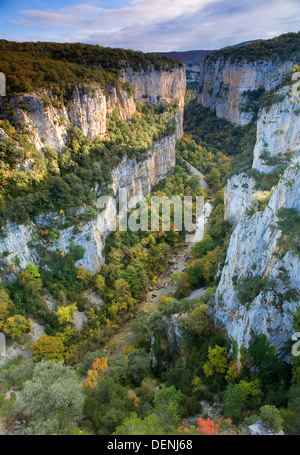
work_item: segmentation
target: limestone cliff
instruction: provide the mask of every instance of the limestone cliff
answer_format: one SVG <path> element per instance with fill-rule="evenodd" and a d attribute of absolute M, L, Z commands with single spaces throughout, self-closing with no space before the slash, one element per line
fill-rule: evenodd
<path fill-rule="evenodd" d="M 253 118 L 253 112 L 244 108 L 248 101 L 247 91 L 253 92 L 261 88 L 269 90 L 275 87 L 281 80 L 283 76 L 292 66 L 293 62 L 279 62 L 265 61 L 247 62 L 243 61 L 239 62 L 231 62 L 230 58 L 219 57 L 216 61 L 212 60 L 208 57 L 200 65 L 200 86 L 198 98 L 198 103 L 215 111 L 217 116 L 224 118 L 235 124 L 242 125 L 248 124 Z"/>
<path fill-rule="evenodd" d="M 177 127 L 177 138 L 181 137 L 183 133 L 183 111 L 185 88 L 186 84 L 184 67 L 176 67 L 171 71 L 156 70 L 150 65 L 147 70 L 135 71 L 128 66 L 120 72 L 120 85 L 114 86 L 107 82 L 105 92 L 99 84 L 93 83 L 74 84 L 58 97 L 55 89 L 42 89 L 33 93 L 29 93 L 7 99 L 2 97 L 0 118 L 6 118 L 8 110 L 12 108 L 14 120 L 25 124 L 31 140 L 39 149 L 46 145 L 56 150 L 60 150 L 65 145 L 67 130 L 74 125 L 81 129 L 84 134 L 91 137 L 105 135 L 107 114 L 109 114 L 115 109 L 123 119 L 128 120 L 136 111 L 136 105 L 135 100 L 157 104 L 164 102 L 179 104 L 179 109 L 175 116 Z M 123 86 L 126 81 L 130 86 Z"/>
<path fill-rule="evenodd" d="M 120 72 L 120 85 L 106 84 L 105 92 L 98 83 L 88 83 L 74 84 L 58 95 L 56 89 L 43 89 L 36 92 L 1 100 L 2 106 L 0 117 L 14 116 L 14 120 L 24 123 L 30 139 L 39 149 L 46 145 L 58 151 L 65 145 L 67 132 L 72 125 L 76 125 L 86 135 L 91 137 L 105 135 L 107 116 L 115 109 L 123 119 L 128 120 L 136 111 L 136 100 L 154 104 L 175 103 L 180 106 L 174 114 L 177 125 L 177 134 L 163 139 L 155 143 L 142 160 L 123 158 L 122 162 L 112 171 L 112 185 L 113 193 L 117 198 L 119 188 L 127 186 L 129 192 L 128 197 L 135 196 L 142 197 L 150 192 L 153 185 L 166 176 L 175 165 L 175 139 L 183 135 L 183 109 L 185 89 L 185 72 L 184 67 L 175 66 L 172 70 L 155 70 L 152 66 L 137 72 L 128 66 Z M 50 248 L 67 252 L 71 242 L 83 246 L 86 255 L 77 265 L 83 265 L 88 270 L 95 272 L 99 270 L 104 261 L 102 252 L 105 244 L 105 238 L 109 235 L 112 221 L 116 215 L 115 205 L 111 203 L 94 220 L 79 226 L 79 231 L 75 235 L 73 227 L 59 231 L 59 237 Z M 6 274 L 15 268 L 14 262 L 16 257 L 22 269 L 29 262 L 37 262 L 38 258 L 35 249 L 35 231 L 46 227 L 58 214 L 49 213 L 38 217 L 28 226 L 19 225 L 8 223 L 5 230 L 5 235 L 0 242 L 1 267 Z M 6 133 L 0 129 L 0 138 L 5 139 Z M 78 207 L 79 212 L 85 209 Z"/>
<path fill-rule="evenodd" d="M 135 196 L 140 198 L 149 193 L 153 185 L 163 178 L 171 171 L 175 164 L 175 136 L 169 136 L 154 144 L 143 161 L 124 158 L 120 164 L 112 171 L 113 180 L 112 187 L 115 197 L 120 188 L 128 187 L 128 198 Z M 58 238 L 49 249 L 68 252 L 70 243 L 74 243 L 83 247 L 85 251 L 83 259 L 77 262 L 77 266 L 82 265 L 88 270 L 94 272 L 99 271 L 104 261 L 103 251 L 105 244 L 105 240 L 110 233 L 113 221 L 117 214 L 115 201 L 111 200 L 105 209 L 98 215 L 96 219 L 87 223 L 81 223 L 78 227 L 75 235 L 73 226 L 67 229 L 60 230 Z M 1 267 L 6 273 L 15 268 L 14 261 L 17 256 L 20 261 L 20 267 L 24 269 L 29 261 L 35 263 L 39 260 L 35 249 L 34 234 L 36 230 L 47 227 L 49 222 L 53 222 L 58 215 L 50 213 L 36 218 L 35 222 L 27 226 L 8 223 L 5 232 L 5 237 L 1 238 L 0 245 Z"/>
<path fill-rule="evenodd" d="M 259 184 L 244 174 L 232 176 L 225 186 L 225 218 L 237 223 L 236 227 L 231 237 L 224 266 L 211 310 L 217 322 L 225 327 L 230 338 L 247 347 L 253 334 L 265 333 L 272 343 L 280 348 L 291 338 L 293 331 L 293 321 L 291 312 L 295 310 L 300 302 L 281 298 L 291 289 L 300 290 L 299 272 L 300 268 L 300 259 L 289 251 L 283 257 L 279 257 L 277 241 L 282 234 L 276 227 L 278 209 L 285 207 L 300 210 L 300 196 L 299 154 L 300 144 L 299 131 L 300 127 L 298 82 L 294 79 L 291 84 L 283 87 L 273 93 L 272 103 L 258 112 L 257 127 L 257 138 L 254 150 L 252 168 L 261 173 L 268 173 L 280 165 L 286 166 L 285 172 L 273 190 L 271 198 L 265 209 L 257 212 L 252 216 L 246 216 L 246 209 L 251 207 L 253 194 L 259 190 Z M 241 304 L 238 298 L 237 281 L 242 278 L 249 280 L 256 276 L 275 279 L 276 289 L 260 292 L 248 305 Z"/>
<path fill-rule="evenodd" d="M 116 108 L 122 118 L 128 119 L 135 112 L 136 108 L 133 96 L 129 96 L 127 92 L 120 87 L 111 87 L 107 97 L 100 86 L 96 84 L 80 84 L 74 86 L 68 95 L 68 99 L 58 100 L 52 90 L 42 90 L 36 93 L 25 94 L 18 97 L 14 97 L 10 101 L 14 108 L 16 120 L 24 123 L 29 131 L 29 136 L 38 149 L 46 145 L 56 150 L 60 150 L 65 145 L 67 132 L 70 127 L 74 125 L 81 129 L 84 134 L 92 137 L 106 134 L 106 121 L 107 113 Z"/>
<path fill-rule="evenodd" d="M 225 326 L 230 338 L 237 340 L 240 347 L 243 343 L 247 348 L 253 334 L 265 333 L 273 344 L 282 347 L 287 340 L 291 338 L 293 331 L 291 310 L 293 312 L 300 303 L 296 301 L 287 301 L 279 302 L 278 295 L 283 294 L 288 290 L 292 288 L 300 289 L 300 281 L 299 277 L 300 259 L 289 251 L 281 260 L 278 255 L 277 240 L 281 235 L 279 230 L 275 228 L 278 208 L 285 207 L 300 211 L 300 198 L 299 160 L 288 167 L 275 190 L 267 207 L 264 211 L 255 213 L 252 217 L 241 220 L 238 224 L 231 237 L 226 260 L 218 287 L 216 292 L 215 301 L 212 311 L 217 322 Z M 261 293 L 248 305 L 243 305 L 239 302 L 235 285 L 236 280 L 242 277 L 249 279 L 255 275 L 275 278 L 277 285 L 276 292 L 272 291 Z"/>
<path fill-rule="evenodd" d="M 276 94 L 283 98 L 281 102 L 276 102 L 271 106 L 269 110 L 263 109 L 260 113 L 257 124 L 257 139 L 254 152 L 253 168 L 257 169 L 262 172 L 270 172 L 274 166 L 267 166 L 261 156 L 266 153 L 270 158 L 278 157 L 279 155 L 283 156 L 286 152 L 291 151 L 298 152 L 300 148 L 300 133 L 299 96 L 297 90 L 291 90 L 290 85 L 279 90 Z M 297 82 L 292 86 L 296 89 Z"/>
<path fill-rule="evenodd" d="M 246 213 L 246 209 L 250 208 L 252 200 L 251 197 L 254 192 L 255 194 L 255 182 L 253 178 L 249 178 L 244 174 L 236 175 L 229 179 L 225 187 L 224 192 L 224 199 L 225 211 L 224 216 L 225 220 L 229 220 L 234 223 L 238 222 L 239 220 L 243 218 Z"/>
<path fill-rule="evenodd" d="M 147 70 L 142 70 L 138 72 L 129 67 L 122 70 L 120 80 L 123 82 L 128 82 L 134 89 L 136 99 L 139 101 L 147 101 L 153 104 L 159 104 L 163 102 L 172 103 L 177 103 L 179 106 L 179 112 L 176 117 L 177 127 L 177 137 L 180 138 L 183 134 L 183 117 L 184 99 L 186 87 L 186 78 L 185 67 L 176 67 L 169 71 L 164 71 L 156 70 L 153 66 L 149 66 Z"/>

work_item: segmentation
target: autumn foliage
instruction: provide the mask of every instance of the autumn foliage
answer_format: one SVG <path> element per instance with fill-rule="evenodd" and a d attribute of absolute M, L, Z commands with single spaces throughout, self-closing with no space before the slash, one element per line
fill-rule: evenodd
<path fill-rule="evenodd" d="M 101 358 L 96 358 L 94 361 L 90 370 L 88 370 L 88 374 L 87 378 L 83 381 L 83 386 L 86 387 L 95 387 L 98 381 L 102 380 L 104 378 L 103 373 L 107 368 L 108 366 L 108 361 L 107 357 L 103 357 Z"/>

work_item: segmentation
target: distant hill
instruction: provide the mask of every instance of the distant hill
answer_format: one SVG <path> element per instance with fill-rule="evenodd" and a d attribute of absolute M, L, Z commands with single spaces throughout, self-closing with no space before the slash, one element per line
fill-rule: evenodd
<path fill-rule="evenodd" d="M 169 58 L 178 60 L 184 63 L 188 63 L 188 62 L 201 60 L 205 57 L 215 51 L 213 50 L 193 50 L 189 51 L 185 51 L 181 52 L 176 51 L 170 52 L 156 52 L 156 55 L 167 57 Z"/>

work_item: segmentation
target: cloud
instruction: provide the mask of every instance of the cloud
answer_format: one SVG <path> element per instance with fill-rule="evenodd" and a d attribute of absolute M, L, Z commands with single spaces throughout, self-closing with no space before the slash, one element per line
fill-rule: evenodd
<path fill-rule="evenodd" d="M 20 17 L 12 22 L 16 30 L 20 25 L 25 40 L 25 30 L 31 37 L 35 35 L 34 30 L 36 30 L 36 40 L 53 40 L 57 41 L 97 43 L 105 46 L 129 48 L 147 51 L 158 51 L 200 49 L 214 49 L 227 45 L 258 38 L 269 38 L 288 31 L 298 31 L 300 14 L 299 0 L 264 0 L 243 0 L 172 0 L 131 0 L 127 5 L 113 9 L 105 8 L 96 4 L 78 4 L 55 10 L 24 10 L 20 12 Z"/>

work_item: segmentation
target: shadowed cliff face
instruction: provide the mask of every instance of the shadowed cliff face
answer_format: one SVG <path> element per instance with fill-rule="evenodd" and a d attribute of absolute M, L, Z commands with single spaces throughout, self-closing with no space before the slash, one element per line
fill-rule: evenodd
<path fill-rule="evenodd" d="M 254 91 L 262 88 L 269 90 L 273 88 L 280 83 L 284 74 L 293 66 L 292 62 L 281 62 L 275 63 L 271 61 L 261 61 L 249 63 L 245 62 L 233 63 L 228 59 L 219 58 L 216 62 L 205 61 L 200 64 L 200 89 L 198 97 L 198 103 L 215 111 L 218 117 L 225 118 L 231 122 L 238 125 L 247 125 L 253 118 L 253 113 L 245 111 L 242 106 L 247 104 L 248 98 L 245 92 L 250 91 Z"/>
<path fill-rule="evenodd" d="M 157 71 L 151 66 L 146 70 L 136 72 L 129 68 L 121 70 L 121 82 L 128 82 L 134 89 L 136 99 L 139 101 L 146 101 L 153 104 L 168 103 L 177 103 L 179 106 L 179 111 L 176 116 L 177 132 L 177 138 L 181 138 L 183 134 L 183 119 L 184 99 L 186 88 L 186 76 L 185 67 L 176 67 L 171 71 Z"/>

